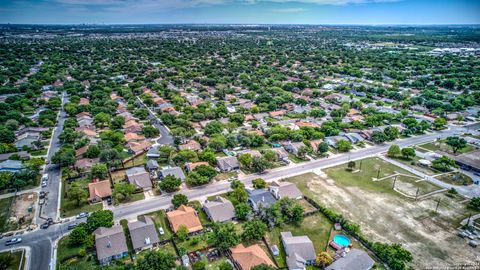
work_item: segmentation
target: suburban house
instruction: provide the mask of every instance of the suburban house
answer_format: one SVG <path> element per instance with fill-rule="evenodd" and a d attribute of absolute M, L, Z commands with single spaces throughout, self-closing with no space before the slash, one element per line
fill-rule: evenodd
<path fill-rule="evenodd" d="M 187 178 L 186 177 L 183 171 L 180 167 L 170 167 L 172 168 L 168 168 L 160 170 L 158 175 L 160 179 L 162 179 L 166 177 L 167 175 L 171 175 L 180 179 L 183 181 Z"/>
<path fill-rule="evenodd" d="M 248 196 L 248 201 L 254 210 L 254 211 L 258 211 L 260 207 L 260 206 L 267 207 L 276 202 L 276 200 L 272 193 L 265 189 L 257 189 L 253 190 L 247 190 Z"/>
<path fill-rule="evenodd" d="M 146 216 L 142 216 L 136 221 L 128 223 L 128 227 L 130 234 L 130 236 L 134 250 L 137 252 L 155 247 L 160 242 L 155 225 L 151 217 Z"/>
<path fill-rule="evenodd" d="M 289 142 L 284 145 L 284 148 L 290 153 L 297 155 L 300 148 L 305 146 L 306 145 L 302 142 Z"/>
<path fill-rule="evenodd" d="M 33 149 L 37 149 L 37 143 L 38 145 L 41 139 L 41 134 L 39 133 L 31 133 L 29 132 L 17 137 L 17 139 L 15 143 L 15 147 L 20 150 L 24 148 L 25 147 Z"/>
<path fill-rule="evenodd" d="M 19 171 L 23 169 L 22 161 L 16 160 L 6 160 L 2 162 L 0 162 L 0 172 L 9 172 L 14 173 Z"/>
<path fill-rule="evenodd" d="M 343 140 L 348 140 L 345 136 L 341 136 L 340 135 L 336 136 L 333 136 L 325 137 L 324 141 L 330 146 L 336 148 L 336 145 L 338 141 Z"/>
<path fill-rule="evenodd" d="M 364 251 L 357 249 L 352 249 L 343 257 L 341 257 L 333 262 L 332 264 L 325 268 L 325 270 L 369 270 L 373 268 L 374 262 L 372 258 Z"/>
<path fill-rule="evenodd" d="M 99 202 L 112 196 L 112 191 L 109 180 L 105 180 L 103 181 L 93 182 L 88 184 L 89 194 L 88 202 L 93 203 Z"/>
<path fill-rule="evenodd" d="M 227 172 L 240 169 L 240 165 L 236 157 L 230 156 L 226 156 L 228 157 L 217 157 L 217 164 L 221 172 Z"/>
<path fill-rule="evenodd" d="M 288 158 L 289 154 L 288 153 L 284 148 L 281 147 L 278 147 L 270 149 L 275 152 L 278 159 L 283 160 L 289 159 Z"/>
<path fill-rule="evenodd" d="M 284 247 L 287 258 L 287 265 L 289 270 L 302 270 L 306 269 L 306 266 L 314 264 L 316 259 L 316 255 L 313 243 L 308 236 L 293 236 L 291 232 L 281 232 L 282 243 Z"/>
<path fill-rule="evenodd" d="M 206 201 L 203 206 L 203 208 L 209 219 L 215 222 L 222 222 L 232 220 L 235 216 L 235 210 L 233 204 L 228 200 L 218 195 L 213 201 Z"/>
<path fill-rule="evenodd" d="M 84 146 L 76 150 L 75 151 L 75 157 L 78 158 L 82 158 L 83 156 L 87 151 L 89 147 L 87 144 L 86 146 Z"/>
<path fill-rule="evenodd" d="M 91 167 L 99 162 L 99 158 L 92 158 L 94 159 L 88 158 L 84 158 L 77 160 L 74 165 L 74 168 L 78 170 L 89 170 Z"/>
<path fill-rule="evenodd" d="M 4 161 L 9 159 L 9 158 L 13 156 L 17 156 L 21 159 L 27 160 L 30 159 L 31 155 L 26 151 L 21 151 L 19 152 L 14 152 L 10 153 L 0 154 L 0 161 Z"/>
<path fill-rule="evenodd" d="M 255 266 L 263 264 L 275 267 L 275 265 L 269 257 L 261 247 L 257 244 L 247 247 L 242 244 L 237 245 L 237 246 L 230 248 L 231 255 L 238 269 L 243 270 L 249 270 Z"/>
<path fill-rule="evenodd" d="M 200 143 L 194 140 L 190 140 L 186 143 L 178 146 L 179 150 L 189 150 L 198 151 L 202 149 Z"/>
<path fill-rule="evenodd" d="M 160 157 L 160 153 L 158 149 L 158 146 L 154 146 L 148 149 L 150 150 L 147 151 L 147 155 L 145 155 L 149 158 L 158 158 Z"/>
<path fill-rule="evenodd" d="M 143 166 L 139 166 L 137 167 L 133 167 L 126 170 L 126 174 L 128 181 L 132 184 L 134 184 L 137 188 L 141 188 L 145 190 L 151 190 L 152 188 L 152 182 L 151 182 L 149 173 L 147 172 Z"/>
<path fill-rule="evenodd" d="M 97 256 L 99 263 L 103 265 L 107 264 L 113 260 L 122 258 L 128 255 L 128 249 L 126 240 L 122 226 L 117 225 L 110 228 L 102 227 L 97 228 L 94 232 L 95 238 L 95 244 Z"/>
<path fill-rule="evenodd" d="M 272 193 L 276 199 L 280 199 L 286 197 L 293 199 L 297 199 L 298 200 L 303 198 L 303 195 L 301 191 L 297 188 L 295 184 L 288 182 L 274 182 L 270 184 L 268 188 L 271 193 L 272 191 Z"/>
<path fill-rule="evenodd" d="M 180 226 L 184 225 L 188 229 L 189 233 L 197 232 L 203 230 L 203 227 L 198 217 L 196 211 L 192 207 L 181 205 L 178 209 L 173 211 L 167 212 L 167 218 L 173 231 L 176 233 Z"/>

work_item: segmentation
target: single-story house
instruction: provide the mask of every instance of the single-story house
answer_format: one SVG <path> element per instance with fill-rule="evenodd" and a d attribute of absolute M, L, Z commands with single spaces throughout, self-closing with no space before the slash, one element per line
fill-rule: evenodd
<path fill-rule="evenodd" d="M 369 270 L 373 268 L 374 262 L 373 260 L 366 252 L 359 249 L 353 249 L 344 256 L 338 259 L 332 263 L 332 264 L 325 268 L 325 270 Z"/>
<path fill-rule="evenodd" d="M 142 216 L 136 221 L 128 223 L 128 227 L 134 250 L 137 252 L 148 249 L 150 249 L 158 245 L 160 241 L 155 225 L 151 217 L 146 216 Z"/>
<path fill-rule="evenodd" d="M 196 167 L 201 166 L 210 166 L 208 162 L 200 161 L 202 162 L 188 163 L 185 165 L 185 170 L 186 168 L 187 172 L 189 172 L 193 171 Z"/>
<path fill-rule="evenodd" d="M 259 206 L 267 207 L 276 202 L 276 200 L 272 193 L 265 189 L 256 189 L 252 190 L 247 190 L 248 196 L 248 201 L 254 210 L 255 211 L 259 211 L 257 210 L 261 207 Z"/>
<path fill-rule="evenodd" d="M 203 227 L 197 215 L 196 211 L 192 207 L 181 205 L 178 209 L 173 211 L 167 212 L 167 218 L 173 231 L 176 233 L 178 231 L 179 227 L 183 225 L 187 228 L 189 233 L 197 232 L 203 230 Z"/>
<path fill-rule="evenodd" d="M 236 157 L 230 156 L 226 156 L 228 157 L 217 157 L 217 164 L 221 172 L 226 172 L 240 169 L 240 165 Z"/>
<path fill-rule="evenodd" d="M 285 150 L 292 154 L 297 155 L 300 148 L 306 145 L 302 142 L 289 142 L 284 145 Z"/>
<path fill-rule="evenodd" d="M 194 140 L 189 140 L 188 142 L 178 146 L 179 150 L 189 150 L 198 151 L 202 149 L 200 143 Z"/>
<path fill-rule="evenodd" d="M 88 202 L 93 203 L 99 202 L 112 196 L 112 191 L 109 180 L 105 180 L 103 181 L 93 182 L 88 184 L 89 194 Z"/>
<path fill-rule="evenodd" d="M 92 158 L 94 159 L 88 158 L 84 158 L 77 160 L 74 165 L 74 168 L 78 170 L 89 170 L 91 167 L 99 162 L 99 158 Z"/>
<path fill-rule="evenodd" d="M 4 160 L 6 161 L 0 162 L 0 172 L 10 172 L 14 173 L 19 171 L 23 169 L 23 166 L 22 161 L 18 160 Z"/>
<path fill-rule="evenodd" d="M 139 166 L 137 167 L 133 167 L 126 170 L 126 174 L 127 178 L 130 183 L 135 185 L 137 188 L 141 188 L 145 190 L 150 190 L 152 187 L 152 182 L 151 182 L 149 173 L 147 172 L 143 166 Z"/>
<path fill-rule="evenodd" d="M 281 232 L 281 237 L 284 249 L 287 256 L 287 265 L 289 270 L 302 270 L 306 269 L 306 266 L 314 264 L 316 259 L 316 253 L 312 242 L 308 236 L 293 236 L 291 232 Z"/>
<path fill-rule="evenodd" d="M 17 152 L 14 152 L 10 153 L 0 154 L 0 161 L 4 161 L 9 159 L 9 158 L 13 156 L 17 156 L 22 159 L 26 159 L 26 160 L 30 159 L 31 155 L 26 151 L 21 151 Z"/>
<path fill-rule="evenodd" d="M 97 258 L 101 265 L 107 264 L 113 260 L 122 258 L 128 256 L 128 249 L 125 235 L 122 226 L 117 225 L 110 228 L 102 227 L 97 228 L 94 232 L 95 238 L 95 243 Z"/>
<path fill-rule="evenodd" d="M 301 191 L 297 188 L 295 184 L 288 182 L 273 182 L 268 187 L 269 191 L 273 194 L 276 199 L 280 199 L 286 197 L 293 199 L 297 199 L 298 200 L 303 198 L 303 195 Z"/>
<path fill-rule="evenodd" d="M 75 151 L 75 156 L 76 158 L 80 158 L 83 157 L 83 156 L 87 151 L 89 147 L 87 144 L 86 146 L 84 146 L 80 148 Z"/>
<path fill-rule="evenodd" d="M 283 160 L 288 159 L 289 154 L 288 153 L 283 147 L 278 147 L 270 149 L 275 152 L 277 156 L 278 159 Z"/>
<path fill-rule="evenodd" d="M 40 142 L 41 136 L 39 133 L 35 133 L 31 134 L 25 134 L 22 136 L 17 138 L 16 142 L 15 143 L 15 147 L 20 150 L 24 148 L 22 147 L 27 147 L 33 149 L 37 149 L 37 147 L 36 145 Z"/>
<path fill-rule="evenodd" d="M 213 201 L 206 201 L 203 206 L 203 208 L 209 219 L 215 222 L 223 222 L 231 220 L 235 217 L 235 210 L 233 204 L 228 200 L 218 195 Z"/>
<path fill-rule="evenodd" d="M 160 153 L 158 149 L 158 146 L 154 146 L 150 148 L 149 149 L 147 152 L 146 156 L 149 158 L 158 158 L 160 157 Z"/>
<path fill-rule="evenodd" d="M 336 136 L 333 136 L 325 137 L 324 141 L 330 146 L 336 148 L 336 145 L 338 141 L 343 140 L 348 140 L 345 136 L 341 136 L 340 135 Z"/>
<path fill-rule="evenodd" d="M 171 175 L 181 179 L 183 182 L 186 178 L 186 177 L 183 171 L 180 167 L 173 167 L 169 168 L 163 169 L 159 171 L 159 178 L 162 179 L 166 177 L 167 175 Z"/>
<path fill-rule="evenodd" d="M 237 245 L 237 246 L 230 248 L 231 255 L 238 269 L 243 270 L 250 270 L 255 266 L 263 264 L 275 267 L 275 265 L 263 249 L 257 244 L 247 247 L 242 244 Z"/>

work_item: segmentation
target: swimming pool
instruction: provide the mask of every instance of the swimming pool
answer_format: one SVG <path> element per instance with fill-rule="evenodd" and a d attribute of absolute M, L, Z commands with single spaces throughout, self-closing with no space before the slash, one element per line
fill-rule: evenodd
<path fill-rule="evenodd" d="M 333 237 L 333 241 L 338 245 L 344 247 L 345 247 L 349 246 L 350 242 L 350 241 L 346 236 L 342 235 L 337 235 Z"/>

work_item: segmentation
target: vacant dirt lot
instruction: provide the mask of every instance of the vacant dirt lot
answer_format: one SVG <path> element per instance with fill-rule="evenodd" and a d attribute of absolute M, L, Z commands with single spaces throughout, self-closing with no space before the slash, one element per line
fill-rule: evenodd
<path fill-rule="evenodd" d="M 12 204 L 11 215 L 10 219 L 14 222 L 19 222 L 20 228 L 24 228 L 31 224 L 32 220 L 35 215 L 35 203 L 37 199 L 37 193 L 27 193 L 23 194 L 17 196 Z"/>
<path fill-rule="evenodd" d="M 444 267 L 456 264 L 473 262 L 480 259 L 480 253 L 467 245 L 466 241 L 456 236 L 456 229 L 461 219 L 468 216 L 468 212 L 459 200 L 451 199 L 444 194 L 438 194 L 417 202 L 394 192 L 375 191 L 362 185 L 356 186 L 351 185 L 345 186 L 331 179 L 325 174 L 308 174 L 288 179 L 288 180 L 297 184 L 304 194 L 311 197 L 327 206 L 336 210 L 352 221 L 360 224 L 362 232 L 372 240 L 390 243 L 397 242 L 403 245 L 413 253 L 415 270 L 429 266 Z M 438 215 L 434 212 L 437 202 L 437 199 L 441 199 Z"/>

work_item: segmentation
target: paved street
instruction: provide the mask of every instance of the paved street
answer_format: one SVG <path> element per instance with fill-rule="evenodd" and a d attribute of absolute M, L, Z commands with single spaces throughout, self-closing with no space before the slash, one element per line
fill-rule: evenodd
<path fill-rule="evenodd" d="M 294 176 L 319 169 L 333 166 L 344 163 L 350 160 L 356 160 L 371 156 L 374 156 L 386 151 L 392 143 L 378 145 L 348 153 L 336 155 L 328 158 L 316 160 L 301 164 L 296 164 L 287 168 L 279 168 L 262 175 L 250 175 L 239 179 L 247 185 L 251 185 L 251 181 L 256 178 L 261 177 L 268 181 Z M 23 241 L 22 245 L 32 248 L 31 265 L 40 270 L 49 269 L 51 254 L 51 243 L 59 238 L 67 232 L 66 228 L 68 224 L 78 222 L 70 217 L 71 221 L 61 224 L 54 225 L 46 230 L 38 230 L 22 235 Z M 112 208 L 113 213 L 116 220 L 131 217 L 161 209 L 165 209 L 170 207 L 172 194 L 166 194 L 149 199 L 122 205 Z M 226 181 L 220 181 L 205 186 L 194 188 L 186 189 L 179 192 L 188 196 L 190 200 L 203 198 L 223 193 L 229 190 L 231 184 Z M 442 138 L 465 131 L 465 128 L 452 126 L 450 129 L 395 141 L 394 143 L 402 147 L 428 142 L 438 138 Z M 0 240 L 0 251 L 11 249 L 3 244 L 11 237 Z"/>
<path fill-rule="evenodd" d="M 47 159 L 50 163 L 46 166 L 45 173 L 49 173 L 49 179 L 47 187 L 43 187 L 40 189 L 48 193 L 46 203 L 43 205 L 41 213 L 40 218 L 51 218 L 55 220 L 58 218 L 59 200 L 59 193 L 61 181 L 61 168 L 57 165 L 51 164 L 51 159 L 61 146 L 59 139 L 59 135 L 62 133 L 63 129 L 64 122 L 67 117 L 67 115 L 63 109 L 63 106 L 68 100 L 66 93 L 63 93 L 62 98 L 62 107 L 59 114 L 56 128 L 54 129 L 52 138 L 49 150 L 47 154 Z"/>
<path fill-rule="evenodd" d="M 156 144 L 165 145 L 173 145 L 174 142 L 172 137 L 170 134 L 168 129 L 151 109 L 143 103 L 143 102 L 137 95 L 137 99 L 142 106 L 148 110 L 152 125 L 155 127 L 159 130 L 160 134 L 159 138 L 155 140 Z"/>

